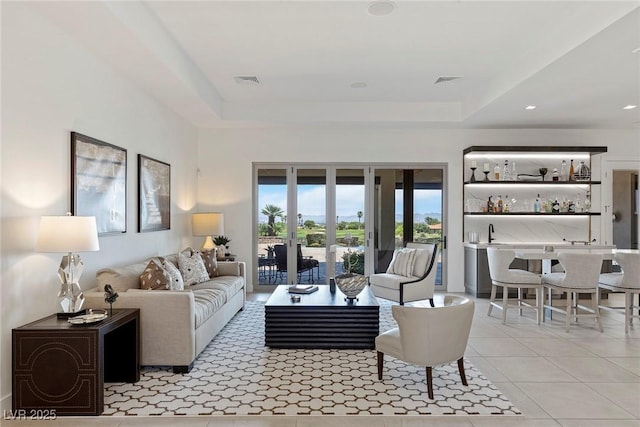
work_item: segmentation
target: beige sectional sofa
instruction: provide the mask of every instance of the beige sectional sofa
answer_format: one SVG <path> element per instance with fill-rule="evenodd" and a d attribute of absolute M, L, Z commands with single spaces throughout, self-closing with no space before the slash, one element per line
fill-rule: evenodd
<path fill-rule="evenodd" d="M 141 366 L 172 366 L 175 373 L 189 372 L 196 357 L 235 315 L 239 311 L 243 309 L 246 298 L 246 268 L 244 262 L 218 262 L 218 275 L 208 281 L 185 287 L 184 291 L 156 290 L 140 290 L 140 276 L 148 264 L 149 260 L 130 265 L 99 270 L 97 274 L 98 287 L 84 293 L 86 298 L 84 308 L 108 308 L 104 294 L 104 286 L 109 283 L 119 294 L 117 301 L 113 304 L 113 308 L 139 308 L 141 317 Z M 177 265 L 177 255 L 163 257 Z"/>

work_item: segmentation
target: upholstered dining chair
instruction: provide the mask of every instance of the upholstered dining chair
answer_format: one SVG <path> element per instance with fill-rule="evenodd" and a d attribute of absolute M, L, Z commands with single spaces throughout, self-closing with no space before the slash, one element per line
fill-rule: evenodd
<path fill-rule="evenodd" d="M 457 361 L 460 376 L 463 384 L 467 385 L 463 359 L 468 340 L 474 312 L 474 302 L 470 299 L 462 296 L 444 295 L 444 306 L 426 307 L 392 306 L 392 314 L 397 323 L 398 327 L 385 332 L 376 337 L 375 344 L 377 355 L 378 379 L 382 380 L 383 367 L 385 354 L 408 363 L 426 367 L 426 374 L 428 394 L 429 399 L 433 399 L 432 368 L 439 365 L 446 364 L 453 361 Z"/>
<path fill-rule="evenodd" d="M 639 309 L 639 307 L 634 305 L 634 295 L 640 295 L 640 253 L 628 253 L 618 252 L 614 255 L 614 259 L 621 268 L 622 272 L 618 273 L 608 273 L 600 274 L 599 279 L 599 288 L 609 290 L 613 292 L 620 292 L 624 293 L 624 307 L 616 307 L 600 305 L 599 308 L 603 309 L 624 310 L 625 320 L 625 333 L 628 333 L 634 318 L 640 318 L 640 312 L 637 316 L 633 314 L 633 309 Z"/>
<path fill-rule="evenodd" d="M 502 323 L 506 325 L 506 321 L 508 309 L 518 309 L 521 317 L 523 308 L 535 310 L 537 323 L 539 325 L 542 315 L 542 304 L 543 304 L 541 280 L 539 275 L 531 272 L 519 269 L 513 269 L 509 267 L 515 257 L 515 251 L 508 249 L 501 249 L 493 247 L 487 247 L 487 253 L 489 266 L 490 276 L 492 280 L 492 287 L 488 311 L 487 315 L 490 316 L 493 308 L 495 307 L 502 310 Z M 536 302 L 533 306 L 523 298 L 522 289 L 534 289 L 536 293 Z M 496 302 L 497 288 L 502 287 L 502 303 Z M 513 299 L 509 299 L 509 289 L 517 289 L 517 298 Z"/>
<path fill-rule="evenodd" d="M 434 244 L 411 242 L 407 242 L 406 249 L 415 249 L 415 255 L 412 271 L 408 271 L 403 274 L 394 271 L 393 266 L 398 254 L 399 250 L 394 251 L 394 258 L 386 272 L 382 273 L 373 274 L 369 276 L 369 280 L 372 292 L 377 297 L 397 302 L 402 306 L 406 302 L 429 299 L 431 306 L 434 305 L 433 298 L 437 268 L 436 262 L 438 250 L 438 245 Z"/>
<path fill-rule="evenodd" d="M 550 295 L 553 289 L 566 294 L 566 306 L 564 310 L 558 307 L 554 307 L 549 298 L 549 304 L 542 305 L 553 312 L 559 312 L 565 314 L 565 330 L 569 332 L 571 320 L 581 317 L 590 317 L 595 319 L 601 332 L 604 332 L 600 316 L 598 299 L 599 295 L 598 286 L 603 256 L 597 253 L 558 252 L 558 259 L 566 272 L 556 272 L 542 275 L 543 297 L 548 288 Z M 579 303 L 579 294 L 590 294 L 592 306 L 588 307 Z"/>

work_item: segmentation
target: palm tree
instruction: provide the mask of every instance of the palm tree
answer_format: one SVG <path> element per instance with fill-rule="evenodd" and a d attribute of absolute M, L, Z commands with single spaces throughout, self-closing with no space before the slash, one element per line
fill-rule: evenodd
<path fill-rule="evenodd" d="M 275 225 L 275 221 L 276 217 L 283 217 L 284 211 L 279 207 L 271 204 L 267 204 L 261 211 L 262 214 L 268 217 L 268 229 L 267 231 L 269 236 L 276 236 Z"/>
<path fill-rule="evenodd" d="M 362 211 L 358 211 L 357 213 L 358 221 L 359 224 L 358 229 L 360 229 L 360 222 L 363 215 L 363 212 Z"/>
<path fill-rule="evenodd" d="M 302 214 L 300 213 L 298 213 L 297 218 L 298 216 L 298 221 L 299 225 L 302 225 Z"/>

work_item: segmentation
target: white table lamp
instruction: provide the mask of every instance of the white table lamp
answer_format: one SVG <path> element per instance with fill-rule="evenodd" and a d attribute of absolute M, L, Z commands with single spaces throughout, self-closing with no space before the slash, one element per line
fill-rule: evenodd
<path fill-rule="evenodd" d="M 212 212 L 208 213 L 196 213 L 192 215 L 192 234 L 195 236 L 201 236 L 205 237 L 205 241 L 201 249 L 204 251 L 211 251 L 216 247 L 212 240 L 212 236 L 220 236 L 224 234 L 224 214 L 217 212 Z"/>
<path fill-rule="evenodd" d="M 75 313 L 81 310 L 84 298 L 78 282 L 83 270 L 83 263 L 79 255 L 73 252 L 99 251 L 99 243 L 95 216 L 73 216 L 69 213 L 65 216 L 45 216 L 41 217 L 40 225 L 36 247 L 37 252 L 65 253 L 58 270 L 58 274 L 62 284 L 58 296 L 62 311 L 62 315 Z"/>

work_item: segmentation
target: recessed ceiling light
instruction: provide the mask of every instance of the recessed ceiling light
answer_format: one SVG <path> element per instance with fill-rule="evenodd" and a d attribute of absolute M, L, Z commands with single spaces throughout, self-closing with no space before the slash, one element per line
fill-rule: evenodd
<path fill-rule="evenodd" d="M 350 85 L 351 88 L 358 89 L 366 88 L 367 86 L 368 85 L 364 82 L 355 82 Z"/>
<path fill-rule="evenodd" d="M 391 14 L 395 9 L 396 6 L 394 2 L 386 0 L 377 0 L 369 4 L 368 13 L 375 16 L 383 16 Z"/>
<path fill-rule="evenodd" d="M 626 106 L 622 108 L 625 110 L 629 110 L 637 108 L 637 106 L 635 105 L 626 105 Z"/>
<path fill-rule="evenodd" d="M 537 108 L 537 106 L 533 105 L 529 105 L 524 108 L 527 110 L 532 110 Z"/>

